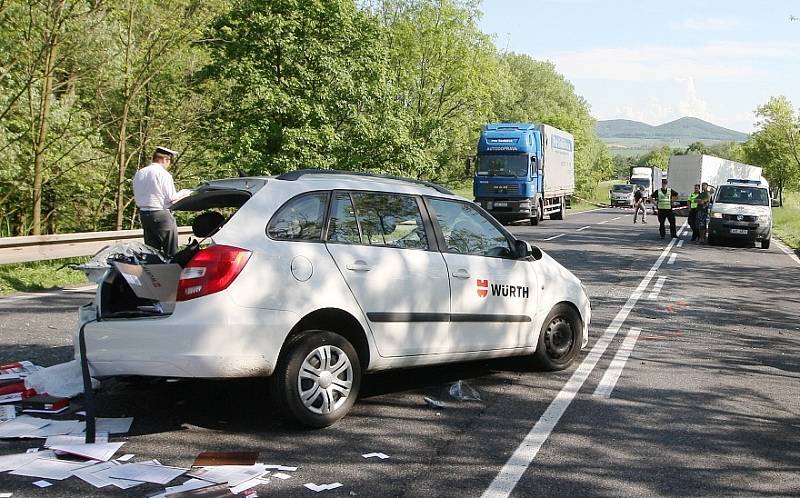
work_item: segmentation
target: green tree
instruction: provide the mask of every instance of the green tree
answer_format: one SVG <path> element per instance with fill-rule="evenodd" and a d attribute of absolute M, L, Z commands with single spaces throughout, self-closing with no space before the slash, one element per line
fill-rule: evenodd
<path fill-rule="evenodd" d="M 671 153 L 669 146 L 665 145 L 664 146 L 654 149 L 639 158 L 637 165 L 647 167 L 659 167 L 663 172 L 667 170 Z"/>
<path fill-rule="evenodd" d="M 685 152 L 687 154 L 697 154 L 701 155 L 704 154 L 708 154 L 708 150 L 706 144 L 699 141 L 697 141 L 690 144 L 687 148 Z"/>
<path fill-rule="evenodd" d="M 764 175 L 776 191 L 782 205 L 784 189 L 796 188 L 800 179 L 800 113 L 796 112 L 790 100 L 786 96 L 770 97 L 768 102 L 756 109 L 757 130 L 744 145 L 745 155 L 750 163 L 762 166 L 764 170 Z"/>

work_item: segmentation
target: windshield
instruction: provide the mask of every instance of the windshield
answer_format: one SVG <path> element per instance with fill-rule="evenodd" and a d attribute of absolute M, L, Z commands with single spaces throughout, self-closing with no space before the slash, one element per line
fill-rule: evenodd
<path fill-rule="evenodd" d="M 769 197 L 767 189 L 755 187 L 726 185 L 719 186 L 719 191 L 715 202 L 723 203 L 740 204 L 770 206 Z"/>
<path fill-rule="evenodd" d="M 483 176 L 504 176 L 527 177 L 528 173 L 528 156 L 524 154 L 518 154 L 514 155 L 478 155 L 478 165 L 477 174 Z"/>
<path fill-rule="evenodd" d="M 645 189 L 649 188 L 650 184 L 650 180 L 646 178 L 631 178 L 630 182 L 634 185 L 638 185 L 644 187 Z"/>
<path fill-rule="evenodd" d="M 629 185 L 624 184 L 620 185 L 615 185 L 613 186 L 613 190 L 614 192 L 623 193 L 629 193 L 633 192 L 633 185 Z"/>

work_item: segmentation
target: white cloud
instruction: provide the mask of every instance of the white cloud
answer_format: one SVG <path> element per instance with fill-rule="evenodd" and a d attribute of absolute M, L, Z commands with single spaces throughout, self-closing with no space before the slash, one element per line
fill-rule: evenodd
<path fill-rule="evenodd" d="M 720 18 L 706 18 L 702 19 L 688 18 L 680 26 L 686 29 L 693 30 L 707 31 L 711 30 L 714 31 L 729 30 L 733 29 L 739 25 L 739 21 L 734 19 Z"/>
<path fill-rule="evenodd" d="M 679 103 L 678 108 L 680 116 L 687 116 L 696 117 L 707 121 L 714 122 L 714 117 L 708 112 L 706 101 L 698 96 L 693 77 L 677 80 L 685 85 L 685 91 Z"/>

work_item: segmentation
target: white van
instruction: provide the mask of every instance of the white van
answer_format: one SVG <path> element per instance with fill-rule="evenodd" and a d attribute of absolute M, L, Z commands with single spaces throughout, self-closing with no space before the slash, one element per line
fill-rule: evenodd
<path fill-rule="evenodd" d="M 720 185 L 715 192 L 709 216 L 708 240 L 711 245 L 722 239 L 742 239 L 761 243 L 761 248 L 766 249 L 770 246 L 772 223 L 772 213 L 769 187 L 763 176 L 761 180 L 752 180 L 730 179 L 727 184 Z"/>

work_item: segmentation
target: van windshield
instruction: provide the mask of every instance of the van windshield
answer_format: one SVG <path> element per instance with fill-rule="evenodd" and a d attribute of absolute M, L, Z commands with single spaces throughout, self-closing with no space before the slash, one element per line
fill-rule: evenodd
<path fill-rule="evenodd" d="M 614 192 L 625 193 L 629 193 L 633 192 L 633 185 L 626 184 L 623 184 L 619 185 L 615 185 L 613 186 L 613 190 Z"/>
<path fill-rule="evenodd" d="M 528 173 L 528 157 L 526 154 L 504 155 L 478 155 L 478 163 L 477 174 L 481 176 L 502 176 L 527 177 Z"/>
<path fill-rule="evenodd" d="M 719 187 L 718 195 L 715 202 L 722 203 L 770 206 L 768 191 L 764 188 L 744 186 L 723 185 Z"/>

